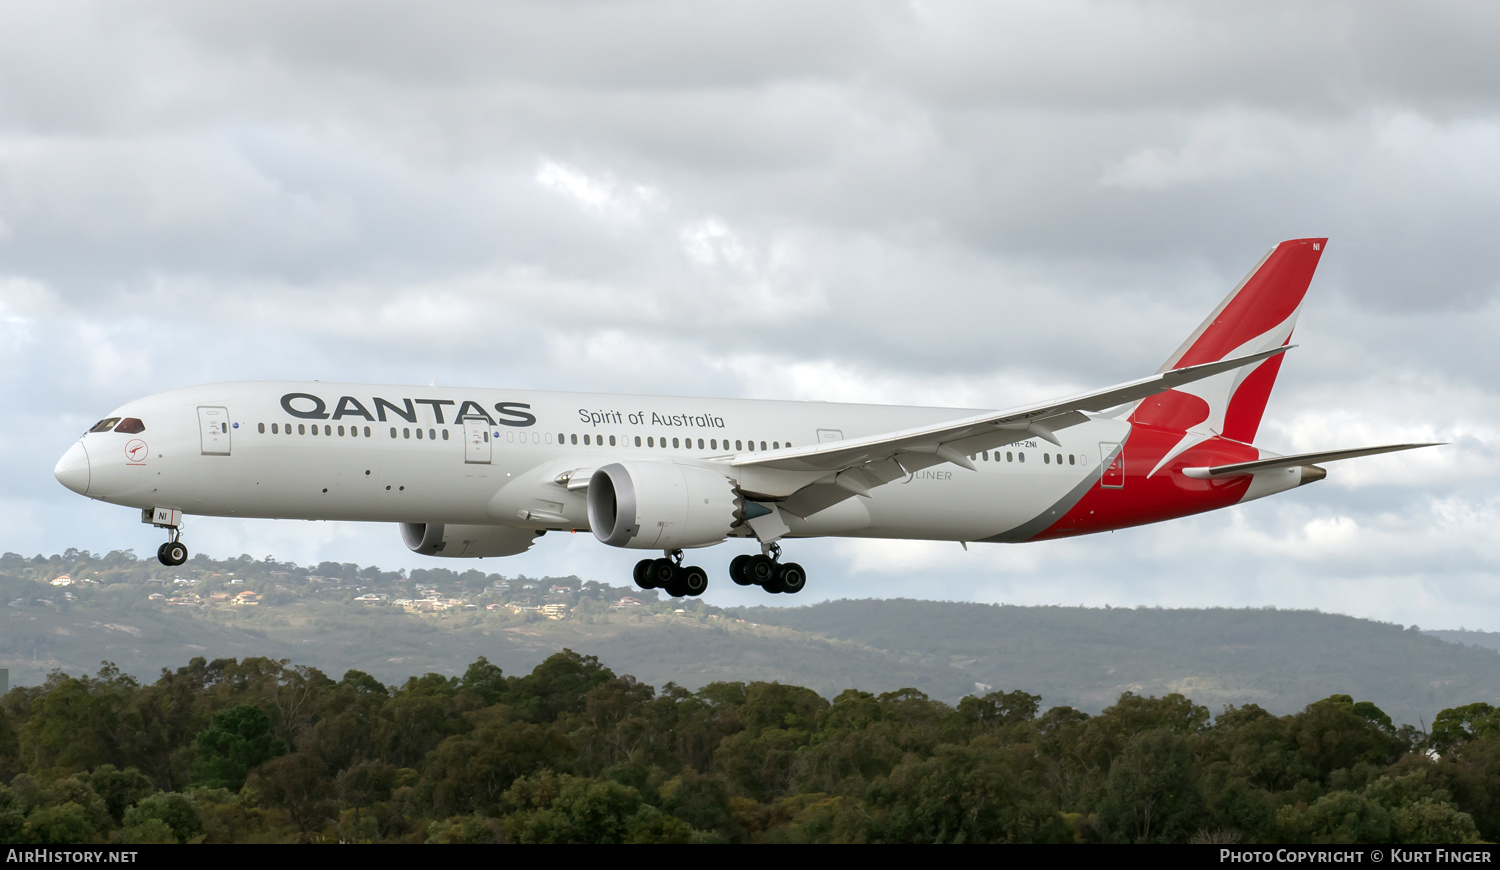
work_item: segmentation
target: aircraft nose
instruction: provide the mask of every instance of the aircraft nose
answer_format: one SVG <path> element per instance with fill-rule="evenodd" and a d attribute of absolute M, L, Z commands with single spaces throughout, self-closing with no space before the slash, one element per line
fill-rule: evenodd
<path fill-rule="evenodd" d="M 88 454 L 82 440 L 72 445 L 55 466 L 54 474 L 58 481 L 71 490 L 80 494 L 87 494 L 90 483 L 90 466 Z"/>

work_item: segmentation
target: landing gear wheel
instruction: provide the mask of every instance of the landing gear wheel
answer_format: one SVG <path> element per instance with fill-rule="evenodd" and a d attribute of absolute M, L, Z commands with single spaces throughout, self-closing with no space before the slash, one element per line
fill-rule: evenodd
<path fill-rule="evenodd" d="M 706 590 L 708 583 L 706 572 L 698 567 L 677 568 L 677 576 L 667 588 L 668 592 L 675 597 L 691 596 L 695 597 L 700 595 Z"/>
<path fill-rule="evenodd" d="M 777 566 L 774 560 L 768 556 L 762 554 L 750 557 L 745 569 L 746 576 L 750 579 L 751 583 L 769 588 L 769 584 L 775 579 L 777 571 Z"/>
<path fill-rule="evenodd" d="M 188 559 L 188 551 L 184 544 L 174 541 L 162 545 L 158 552 L 158 559 L 163 565 L 176 567 L 184 564 Z"/>
<path fill-rule="evenodd" d="M 654 560 L 647 559 L 643 559 L 636 564 L 633 570 L 633 579 L 636 585 L 643 589 L 651 589 L 655 587 L 650 574 L 650 570 Z"/>
<path fill-rule="evenodd" d="M 788 563 L 781 566 L 776 581 L 777 591 L 792 594 L 799 592 L 806 586 L 806 575 L 801 565 L 796 563 Z"/>
<path fill-rule="evenodd" d="M 676 578 L 677 572 L 677 565 L 671 560 L 667 558 L 651 560 L 645 575 L 651 585 L 643 588 L 661 588 L 666 589 L 670 592 L 670 586 Z"/>
<path fill-rule="evenodd" d="M 733 558 L 729 566 L 729 576 L 738 585 L 745 586 L 754 585 L 755 581 L 749 575 L 748 568 L 752 557 L 746 553 Z"/>

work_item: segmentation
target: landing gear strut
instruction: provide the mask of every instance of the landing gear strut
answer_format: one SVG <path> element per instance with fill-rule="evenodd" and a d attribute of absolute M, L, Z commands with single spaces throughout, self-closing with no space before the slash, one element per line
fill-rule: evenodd
<path fill-rule="evenodd" d="M 806 574 L 798 563 L 780 563 L 781 549 L 777 543 L 762 544 L 763 553 L 756 555 L 739 555 L 730 562 L 729 573 L 735 583 L 745 586 L 758 585 L 773 594 L 800 592 L 806 585 Z"/>
<path fill-rule="evenodd" d="M 163 508 L 143 509 L 142 521 L 168 530 L 169 540 L 159 547 L 157 555 L 159 561 L 162 565 L 172 567 L 184 564 L 189 558 L 188 550 L 181 540 L 182 511 Z"/>
<path fill-rule="evenodd" d="M 701 568 L 683 565 L 684 556 L 680 549 L 665 551 L 664 558 L 640 560 L 634 568 L 633 577 L 637 585 L 644 589 L 662 588 L 674 597 L 699 596 L 706 590 L 708 583 L 707 573 Z"/>

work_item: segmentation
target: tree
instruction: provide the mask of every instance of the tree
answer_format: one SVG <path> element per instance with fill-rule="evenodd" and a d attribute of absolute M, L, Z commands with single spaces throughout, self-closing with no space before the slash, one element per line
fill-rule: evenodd
<path fill-rule="evenodd" d="M 1440 753 L 1447 753 L 1472 740 L 1482 737 L 1500 737 L 1500 711 L 1486 703 L 1480 702 L 1460 707 L 1442 710 L 1434 719 L 1430 737 L 1430 745 Z"/>
<path fill-rule="evenodd" d="M 210 728 L 200 733 L 197 738 L 198 755 L 193 768 L 193 783 L 199 786 L 237 791 L 243 786 L 250 771 L 269 760 L 287 752 L 285 741 L 271 735 L 270 717 L 257 706 L 243 704 L 216 714 Z"/>

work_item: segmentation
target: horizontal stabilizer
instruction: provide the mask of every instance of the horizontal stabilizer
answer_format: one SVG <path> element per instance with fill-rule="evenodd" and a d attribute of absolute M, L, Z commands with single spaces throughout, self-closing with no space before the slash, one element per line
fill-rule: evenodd
<path fill-rule="evenodd" d="M 1199 479 L 1210 479 L 1249 474 L 1262 471 L 1295 467 L 1432 446 L 1441 446 L 1441 442 L 1391 445 L 1301 454 L 1216 466 L 1184 468 L 1182 472 L 1187 477 Z"/>

